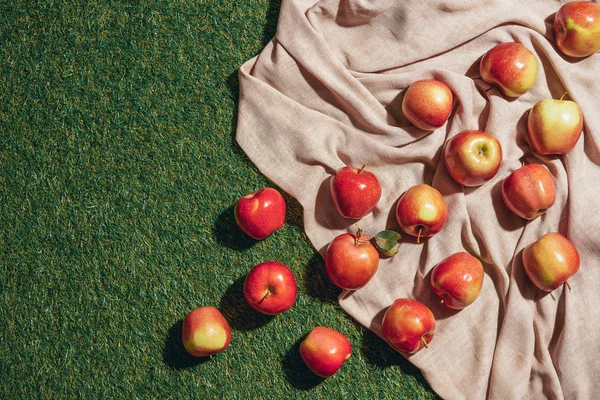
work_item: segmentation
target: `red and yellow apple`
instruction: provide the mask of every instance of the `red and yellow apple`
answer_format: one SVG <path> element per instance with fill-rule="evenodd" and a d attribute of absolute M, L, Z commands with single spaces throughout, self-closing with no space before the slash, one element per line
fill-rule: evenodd
<path fill-rule="evenodd" d="M 271 261 L 258 264 L 251 270 L 244 281 L 243 292 L 245 298 L 249 305 L 258 311 L 265 314 L 272 315 L 281 313 L 290 309 L 296 300 L 297 292 L 297 285 L 292 271 L 285 265 L 279 262 Z"/>
<path fill-rule="evenodd" d="M 543 214 L 554 204 L 556 195 L 554 179 L 548 170 L 543 165 L 533 163 L 527 164 L 512 172 L 509 176 L 505 178 L 502 184 L 501 196 L 507 207 L 514 213 L 520 217 L 528 220 L 532 220 Z"/>
<path fill-rule="evenodd" d="M 343 217 L 353 219 L 359 219 L 370 213 L 378 203 L 382 193 L 382 188 L 375 174 L 364 169 L 364 166 L 359 169 L 346 166 L 337 171 L 330 181 L 330 195 L 335 208 Z"/>
<path fill-rule="evenodd" d="M 525 93 L 530 90 L 536 81 L 538 69 L 538 61 L 532 52 L 520 43 L 510 42 L 497 45 L 488 51 L 483 57 L 480 63 L 480 74 L 483 80 L 491 84 L 496 84 L 505 95 L 511 97 L 517 97 Z"/>
<path fill-rule="evenodd" d="M 182 328 L 182 341 L 185 349 L 194 356 L 200 357 L 213 355 L 226 349 L 230 342 L 231 334 L 229 325 L 220 311 L 212 306 L 205 306 L 193 310 L 184 318 Z"/>
<path fill-rule="evenodd" d="M 594 53 L 600 49 L 600 4 L 589 1 L 575 1 L 564 4 L 556 13 L 553 26 L 556 44 L 561 51 L 568 56 L 577 57 L 585 57 Z"/>
<path fill-rule="evenodd" d="M 319 376 L 326 378 L 334 375 L 351 355 L 352 349 L 349 340 L 341 333 L 333 329 L 326 327 L 318 326 L 313 329 L 301 343 L 299 349 L 301 357 L 310 370 Z"/>
<path fill-rule="evenodd" d="M 528 117 L 528 137 L 533 151 L 541 155 L 556 154 L 565 154 L 573 149 L 577 142 L 582 132 L 583 126 L 583 117 L 580 108 L 574 101 L 559 99 L 545 99 L 538 102 L 531 110 Z"/>
<path fill-rule="evenodd" d="M 411 354 L 415 353 L 428 346 L 435 334 L 436 324 L 434 316 L 432 312 L 429 308 L 419 301 L 406 298 L 399 298 L 394 301 L 391 306 L 387 309 L 382 322 L 382 328 L 383 334 L 388 343 L 395 349 L 403 353 Z"/>
<path fill-rule="evenodd" d="M 329 245 L 326 251 L 325 260 L 326 273 L 333 284 L 344 289 L 357 289 L 365 286 L 375 274 L 378 268 L 379 262 L 379 254 L 376 248 L 371 243 L 367 237 L 363 236 L 360 230 L 356 234 L 350 233 L 340 234 Z"/>
<path fill-rule="evenodd" d="M 465 130 L 450 138 L 446 144 L 444 152 L 444 161 L 447 169 L 452 178 L 460 185 L 472 187 L 481 185 L 495 176 L 500 167 L 502 160 L 502 149 L 500 144 L 496 137 L 486 132 L 478 130 Z"/>
<path fill-rule="evenodd" d="M 444 304 L 453 309 L 462 309 L 473 303 L 478 297 L 483 284 L 484 274 L 484 270 L 482 264 L 477 258 L 465 252 L 458 252 L 446 258 L 436 265 L 432 271 L 430 278 L 430 283 L 433 291 L 441 300 Z"/>
<path fill-rule="evenodd" d="M 260 190 L 247 195 L 240 198 L 236 204 L 234 211 L 235 220 L 240 229 L 249 236 L 257 240 L 263 239 L 282 227 L 285 221 L 286 211 L 286 204 L 281 194 L 276 190 L 272 188 L 264 188 Z"/>
<path fill-rule="evenodd" d="M 434 130 L 444 125 L 448 119 L 452 110 L 453 102 L 453 97 L 452 92 L 446 84 L 436 80 L 420 80 L 411 84 L 407 90 L 403 99 L 402 106 L 402 110 L 406 118 L 415 126 L 423 130 Z"/>
<path fill-rule="evenodd" d="M 426 184 L 418 184 L 408 189 L 400 198 L 396 207 L 396 218 L 399 225 L 406 233 L 417 237 L 417 242 L 419 242 L 421 237 L 431 237 L 440 231 L 443 227 L 447 219 L 448 209 L 443 197 L 439 191 L 431 186 Z"/>
<path fill-rule="evenodd" d="M 566 283 L 568 287 L 567 280 L 579 270 L 580 264 L 580 257 L 578 252 L 574 245 L 564 236 L 557 232 L 549 232 L 536 241 L 525 248 L 522 253 L 522 259 L 525 271 L 530 280 L 540 289 L 548 292 L 553 290 Z"/>

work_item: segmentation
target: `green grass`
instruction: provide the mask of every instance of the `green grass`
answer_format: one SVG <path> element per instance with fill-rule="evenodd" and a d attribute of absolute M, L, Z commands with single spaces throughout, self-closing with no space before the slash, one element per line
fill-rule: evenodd
<path fill-rule="evenodd" d="M 59 0 L 40 2 L 0 2 L 0 398 L 317 398 L 435 398 L 420 373 L 374 334 L 356 324 L 336 305 L 337 290 L 326 280 L 321 259 L 303 233 L 301 207 L 289 195 L 287 226 L 261 242 L 250 240 L 236 228 L 232 211 L 236 198 L 269 184 L 234 142 L 238 92 L 237 68 L 259 52 L 275 33 L 280 2 L 263 0 L 243 2 L 191 1 L 107 1 L 93 3 Z M 240 292 L 245 275 L 254 264 L 271 259 L 290 265 L 301 289 L 295 307 L 278 317 L 262 317 L 247 306 Z M 205 304 L 220 307 L 233 328 L 229 350 L 210 359 L 195 359 L 182 350 L 181 321 L 191 309 Z M 336 376 L 322 381 L 309 372 L 298 355 L 298 342 L 319 323 L 346 333 L 354 348 L 353 355 Z"/>

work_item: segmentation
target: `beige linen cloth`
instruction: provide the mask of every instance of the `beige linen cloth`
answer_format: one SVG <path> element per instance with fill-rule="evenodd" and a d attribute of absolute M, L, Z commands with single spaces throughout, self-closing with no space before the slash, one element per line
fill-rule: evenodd
<path fill-rule="evenodd" d="M 398 255 L 381 261 L 377 275 L 362 289 L 342 293 L 339 302 L 349 315 L 381 336 L 381 320 L 387 307 L 398 297 L 416 298 L 431 307 L 437 319 L 437 332 L 429 348 L 409 357 L 438 394 L 447 399 L 600 398 L 600 145 L 600 52 L 582 60 L 563 57 L 553 43 L 552 22 L 555 13 L 564 2 L 519 0 L 320 0 L 283 0 L 276 36 L 256 58 L 252 58 L 240 68 L 240 97 L 237 141 L 261 172 L 303 205 L 305 230 L 314 247 L 323 255 L 329 242 L 340 233 L 355 230 L 354 221 L 339 217 L 330 202 L 328 185 L 330 176 L 343 165 L 365 166 L 379 177 L 384 192 L 376 210 L 359 222 L 364 231 L 374 233 L 387 228 L 399 230 L 393 211 L 399 196 L 412 185 L 426 182 L 441 191 L 449 207 L 449 218 L 442 232 L 420 244 L 405 234 Z M 526 129 L 527 112 L 541 98 L 559 98 L 565 90 L 581 107 L 585 120 L 584 131 L 574 150 L 564 156 L 543 157 L 529 154 Z M 502 146 L 505 158 L 496 177 L 478 188 L 463 188 L 451 180 L 441 157 L 444 141 L 464 129 L 481 129 L 496 135 Z M 521 249 L 551 230 L 563 233 L 576 245 L 581 257 L 581 270 L 569 280 L 572 291 L 561 287 L 549 294 L 536 289 L 523 272 Z M 524 44 L 539 60 L 538 78 L 530 92 L 511 100 L 480 79 L 478 67 L 481 56 L 495 44 L 514 41 Z M 557 200 L 544 216 L 528 223 L 508 211 L 500 196 L 502 179 L 520 166 L 523 155 L 528 162 L 541 163 L 550 169 L 557 185 Z M 444 307 L 432 294 L 428 281 L 430 271 L 440 260 L 458 251 L 467 251 L 483 260 L 486 275 L 480 297 L 471 306 L 457 312 Z M 455 96 L 455 109 L 446 125 L 431 133 L 411 126 L 402 114 L 401 101 L 406 88 L 418 79 L 436 79 L 448 84 Z"/>

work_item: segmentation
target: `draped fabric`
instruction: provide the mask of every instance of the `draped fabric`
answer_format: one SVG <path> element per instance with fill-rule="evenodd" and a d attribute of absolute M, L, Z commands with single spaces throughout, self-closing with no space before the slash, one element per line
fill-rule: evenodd
<path fill-rule="evenodd" d="M 592 398 L 600 393 L 600 234 L 600 185 L 600 53 L 579 60 L 563 56 L 554 45 L 552 29 L 553 16 L 564 2 L 508 0 L 399 1 L 385 0 L 282 0 L 276 36 L 258 56 L 241 65 L 237 142 L 262 173 L 302 204 L 305 232 L 316 250 L 323 255 L 329 242 L 341 233 L 355 230 L 354 221 L 342 218 L 334 209 L 329 196 L 329 179 L 341 166 L 363 166 L 377 175 L 384 191 L 376 209 L 358 222 L 364 231 L 373 234 L 385 229 L 400 230 L 395 220 L 395 206 L 400 195 L 411 186 L 426 182 L 441 191 L 449 208 L 448 221 L 441 232 L 419 244 L 404 233 L 397 256 L 381 259 L 377 274 L 364 288 L 341 293 L 339 302 L 349 315 L 381 337 L 381 321 L 387 307 L 398 297 L 414 298 L 430 306 L 437 319 L 437 331 L 429 347 L 409 357 L 440 396 L 451 399 Z M 527 138 L 527 114 L 536 102 L 545 98 L 559 98 L 564 92 L 579 105 L 584 116 L 584 131 L 574 150 L 563 156 L 539 156 L 531 153 Z M 465 129 L 482 129 L 498 137 L 505 155 L 497 176 L 480 187 L 465 188 L 453 182 L 444 165 L 442 152 L 445 141 Z M 572 290 L 561 287 L 548 294 L 536 288 L 524 274 L 521 250 L 549 231 L 558 231 L 575 243 L 581 257 L 581 270 L 569 280 Z M 516 99 L 507 98 L 479 77 L 479 61 L 485 52 L 501 42 L 519 42 L 533 52 L 540 63 L 537 80 L 532 89 Z M 501 181 L 521 164 L 522 157 L 527 162 L 545 164 L 555 179 L 557 195 L 555 204 L 541 218 L 528 222 L 508 211 L 501 198 Z M 466 251 L 482 260 L 486 274 L 479 299 L 462 311 L 454 311 L 439 303 L 429 287 L 429 273 L 438 262 L 457 251 Z M 407 86 L 419 79 L 436 79 L 450 86 L 455 98 L 454 109 L 446 125 L 430 133 L 413 127 L 402 114 L 401 103 Z"/>

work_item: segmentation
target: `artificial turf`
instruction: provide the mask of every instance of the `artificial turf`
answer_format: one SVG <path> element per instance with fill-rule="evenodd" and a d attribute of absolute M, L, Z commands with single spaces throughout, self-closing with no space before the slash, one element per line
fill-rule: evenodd
<path fill-rule="evenodd" d="M 239 196 L 270 185 L 234 142 L 238 93 L 237 68 L 260 51 L 275 34 L 280 1 L 219 2 L 215 1 L 55 1 L 0 2 L 0 398 L 302 398 L 435 398 L 420 372 L 371 332 L 353 322 L 335 302 L 339 291 L 325 278 L 323 261 L 304 235 L 301 207 L 287 195 L 288 213 L 285 227 L 260 243 L 245 237 L 235 225 L 232 208 Z M 265 317 L 247 307 L 241 292 L 244 277 L 251 267 L 265 260 L 279 260 L 292 268 L 300 288 L 295 307 L 277 317 Z M 232 325 L 231 347 L 211 359 L 188 356 L 181 344 L 181 320 L 190 310 L 201 305 L 218 306 Z M 334 377 L 324 380 L 312 375 L 298 355 L 298 343 L 316 325 L 327 325 L 347 335 L 353 346 L 353 356 Z"/>

